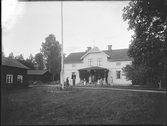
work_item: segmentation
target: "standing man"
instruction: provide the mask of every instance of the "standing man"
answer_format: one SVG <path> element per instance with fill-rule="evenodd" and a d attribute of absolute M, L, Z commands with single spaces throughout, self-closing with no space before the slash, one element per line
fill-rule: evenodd
<path fill-rule="evenodd" d="M 74 71 L 72 74 L 72 78 L 71 78 L 73 82 L 73 86 L 75 86 L 75 82 L 76 76 Z"/>
<path fill-rule="evenodd" d="M 67 76 L 66 81 L 67 87 L 69 87 L 69 81 Z"/>

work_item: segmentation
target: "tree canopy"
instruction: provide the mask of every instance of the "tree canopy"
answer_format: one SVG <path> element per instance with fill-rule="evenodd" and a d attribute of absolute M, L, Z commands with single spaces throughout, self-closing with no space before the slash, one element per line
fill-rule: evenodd
<path fill-rule="evenodd" d="M 40 49 L 42 54 L 43 54 L 44 58 L 46 64 L 45 64 L 47 69 L 50 71 L 53 76 L 53 80 L 55 76 L 60 73 L 61 67 L 61 47 L 58 41 L 56 41 L 56 39 L 55 35 L 51 34 L 49 36 L 45 38 L 45 42 L 43 42 L 41 46 L 43 47 Z"/>
<path fill-rule="evenodd" d="M 43 70 L 44 68 L 44 63 L 43 54 L 41 53 L 37 53 L 35 56 L 35 60 L 37 67 L 38 70 Z"/>
<path fill-rule="evenodd" d="M 20 61 L 24 61 L 24 58 L 22 54 L 21 54 L 17 56 L 15 56 L 15 60 L 16 59 Z"/>
<path fill-rule="evenodd" d="M 28 59 L 27 57 L 26 61 L 21 53 L 20 55 L 16 56 L 15 57 L 16 61 L 17 60 L 29 68 L 33 70 L 35 70 L 35 64 L 34 59 L 31 53 Z M 11 57 L 11 59 L 13 55 L 14 57 L 13 53 L 10 53 L 9 58 Z"/>
<path fill-rule="evenodd" d="M 128 55 L 134 59 L 133 61 L 133 65 L 138 65 L 142 64 L 150 69 L 146 70 L 158 79 L 162 78 L 161 79 L 165 76 L 166 76 L 167 66 L 167 56 L 166 58 L 167 50 L 167 38 L 166 40 L 167 32 L 167 18 L 166 14 L 167 2 L 166 0 L 141 0 L 135 1 L 133 0 L 123 10 L 123 17 L 124 21 L 128 21 L 129 27 L 128 29 L 134 30 L 134 34 L 128 51 Z"/>
<path fill-rule="evenodd" d="M 11 52 L 8 57 L 12 59 L 14 59 L 15 58 L 13 52 Z"/>

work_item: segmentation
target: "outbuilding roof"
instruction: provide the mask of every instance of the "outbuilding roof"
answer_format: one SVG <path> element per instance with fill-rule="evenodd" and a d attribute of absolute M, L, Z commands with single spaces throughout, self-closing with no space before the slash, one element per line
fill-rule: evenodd
<path fill-rule="evenodd" d="M 42 75 L 46 73 L 47 72 L 49 71 L 47 70 L 28 70 L 27 73 L 27 75 Z"/>
<path fill-rule="evenodd" d="M 30 69 L 24 65 L 18 61 L 18 60 L 5 57 L 2 57 L 2 66 L 7 66 L 19 68 L 26 69 Z"/>
<path fill-rule="evenodd" d="M 117 49 L 115 50 L 102 50 L 102 52 L 103 52 L 109 56 L 108 60 L 109 62 L 118 61 L 130 61 L 133 59 L 127 55 L 127 53 L 128 49 Z M 74 53 L 70 53 L 65 59 L 64 62 L 65 64 L 74 63 L 82 63 L 82 59 L 80 59 L 81 57 L 87 53 L 88 52 L 78 52 Z"/>

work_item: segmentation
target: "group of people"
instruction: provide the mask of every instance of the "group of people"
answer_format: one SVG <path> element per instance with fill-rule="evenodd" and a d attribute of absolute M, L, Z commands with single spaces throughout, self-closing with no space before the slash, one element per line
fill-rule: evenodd
<path fill-rule="evenodd" d="M 75 73 L 72 73 L 71 79 L 72 79 L 73 86 L 75 86 L 75 83 L 76 77 Z M 69 86 L 70 82 L 69 84 L 69 76 L 68 78 L 67 76 L 66 81 L 67 86 Z"/>
<path fill-rule="evenodd" d="M 94 74 L 93 76 L 89 76 L 89 84 L 93 84 L 97 85 L 95 84 L 100 85 L 102 85 L 107 83 L 104 77 L 104 80 L 103 78 L 99 78 L 98 77 L 97 82 L 96 84 L 95 79 Z M 110 84 L 113 85 L 113 79 L 111 75 L 111 80 Z M 86 80 L 84 78 L 84 85 L 86 85 Z"/>
<path fill-rule="evenodd" d="M 95 76 L 93 75 L 91 76 L 89 76 L 89 84 L 95 84 L 96 86 L 95 80 Z M 71 77 L 73 86 L 75 86 L 75 84 L 76 76 L 74 72 Z M 102 78 L 100 78 L 97 80 L 97 84 L 102 84 L 102 86 L 105 82 L 106 83 L 104 78 L 104 82 Z M 69 76 L 68 78 L 67 76 L 66 81 L 67 86 L 69 86 L 70 82 L 69 84 Z M 85 86 L 86 84 L 86 80 L 84 78 L 83 82 Z M 111 75 L 111 84 L 113 84 L 113 79 Z"/>

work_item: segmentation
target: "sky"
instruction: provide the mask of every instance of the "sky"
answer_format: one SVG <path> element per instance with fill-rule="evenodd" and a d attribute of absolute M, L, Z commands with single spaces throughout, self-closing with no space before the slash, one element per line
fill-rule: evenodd
<path fill-rule="evenodd" d="M 78 52 L 83 52 L 89 47 L 97 46 L 101 50 L 108 50 L 108 45 L 112 45 L 112 49 L 119 49 L 128 48 L 131 38 L 133 31 L 128 31 L 128 23 L 123 21 L 122 13 L 123 8 L 128 5 L 129 1 L 63 1 L 63 45 L 64 53 L 66 53 L 66 57 L 69 53 Z M 24 58 L 28 58 L 30 54 L 34 55 L 40 52 L 42 42 L 45 42 L 45 38 L 50 34 L 54 34 L 56 36 L 56 40 L 61 43 L 61 2 L 59 1 L 45 2 L 47 1 L 39 2 L 18 2 L 15 0 L 2 0 L 2 16 L 1 20 L 2 28 L 2 49 L 7 58 L 12 51 L 15 55 L 23 54 Z"/>

